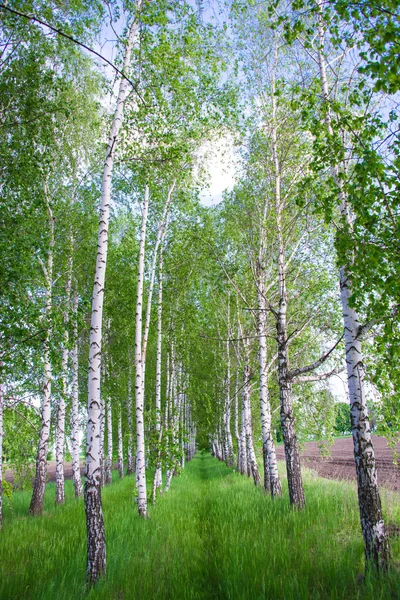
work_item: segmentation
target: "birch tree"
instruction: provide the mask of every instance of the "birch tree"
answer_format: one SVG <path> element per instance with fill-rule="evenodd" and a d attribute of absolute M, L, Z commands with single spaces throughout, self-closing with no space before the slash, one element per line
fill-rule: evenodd
<path fill-rule="evenodd" d="M 78 327 L 77 323 L 78 315 L 78 305 L 79 301 L 77 291 L 74 289 L 73 296 L 73 340 L 74 338 L 72 353 L 72 396 L 71 419 L 71 432 L 72 454 L 72 467 L 75 496 L 78 497 L 83 494 L 83 490 L 80 469 L 79 427 L 79 380 L 78 382 L 79 364 L 78 337 Z"/>
<path fill-rule="evenodd" d="M 351 289 L 351 279 L 347 271 L 347 266 L 343 264 L 340 268 L 340 282 L 345 340 L 347 373 L 353 439 L 357 478 L 361 526 L 364 539 L 367 560 L 373 560 L 377 566 L 387 568 L 388 552 L 388 540 L 383 518 L 381 502 L 378 487 L 375 458 L 365 394 L 363 357 L 361 339 L 362 326 L 359 316 L 350 303 Z M 332 136 L 333 132 L 329 110 L 329 92 L 324 51 L 324 26 L 322 16 L 319 12 L 318 19 L 319 48 L 318 55 L 321 85 L 323 97 L 326 107 L 325 120 L 328 134 Z M 346 199 L 346 194 L 339 180 L 339 170 L 337 165 L 332 165 L 332 174 L 338 186 L 341 204 L 341 212 L 347 227 L 352 228 L 351 219 Z"/>
<path fill-rule="evenodd" d="M 162 311 L 163 289 L 163 247 L 161 246 L 159 259 L 158 272 L 158 289 L 157 318 L 157 345 L 156 368 L 156 404 L 155 408 L 156 412 L 156 425 L 157 447 L 157 456 L 153 487 L 153 504 L 154 502 L 157 491 L 162 489 L 162 476 L 161 453 L 162 431 L 161 398 L 162 372 L 161 374 L 162 362 Z"/>
<path fill-rule="evenodd" d="M 109 215 L 111 196 L 111 184 L 117 143 L 122 121 L 125 101 L 128 88 L 128 81 L 126 77 L 122 77 L 120 81 L 115 111 L 113 117 L 103 171 L 96 265 L 92 301 L 92 312 L 90 332 L 90 338 L 88 400 L 88 417 L 86 463 L 85 504 L 87 531 L 87 580 L 89 584 L 94 584 L 106 572 L 106 553 L 104 523 L 101 502 L 100 479 L 101 475 L 100 454 L 100 423 L 101 401 L 100 393 L 102 320 L 104 296 L 105 273 L 107 261 L 108 233 Z M 130 25 L 126 43 L 123 64 L 123 72 L 128 72 L 131 65 L 133 47 L 139 23 L 138 19 L 143 2 L 139 0 L 136 6 L 136 12 Z"/>
<path fill-rule="evenodd" d="M 44 185 L 44 195 L 48 216 L 48 230 L 49 242 L 46 263 L 40 259 L 45 283 L 45 308 L 44 319 L 45 337 L 43 345 L 43 374 L 42 393 L 41 416 L 42 421 L 36 460 L 36 470 L 32 496 L 29 511 L 29 515 L 36 515 L 41 513 L 43 507 L 47 470 L 47 455 L 48 451 L 50 434 L 51 400 L 52 369 L 50 359 L 51 314 L 52 306 L 53 266 L 53 251 L 55 242 L 54 233 L 54 219 L 47 181 Z"/>

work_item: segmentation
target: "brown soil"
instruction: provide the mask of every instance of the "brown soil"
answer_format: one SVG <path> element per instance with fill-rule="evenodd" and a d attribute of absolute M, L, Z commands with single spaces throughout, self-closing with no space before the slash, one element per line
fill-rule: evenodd
<path fill-rule="evenodd" d="M 49 461 L 47 468 L 47 481 L 52 482 L 56 482 L 56 461 Z M 72 463 L 64 463 L 64 467 L 65 479 L 72 479 Z M 13 475 L 10 470 L 6 470 L 3 478 L 11 483 L 13 482 Z M 80 465 L 81 477 L 84 474 L 85 462 L 81 461 Z"/>
<path fill-rule="evenodd" d="M 330 449 L 330 455 L 327 457 L 322 457 L 317 442 L 311 442 L 305 443 L 301 455 L 301 460 L 302 466 L 310 468 L 316 471 L 320 476 L 331 479 L 348 480 L 355 480 L 355 466 L 353 450 L 353 441 L 350 436 L 349 438 L 344 438 L 336 439 L 333 445 Z M 379 485 L 393 490 L 400 491 L 400 463 L 397 467 L 394 463 L 393 450 L 387 445 L 387 441 L 384 437 L 373 436 Z M 284 460 L 284 449 L 282 444 L 277 447 L 277 454 L 278 460 Z M 399 464 L 400 462 L 400 444 L 396 444 L 396 449 L 399 454 Z"/>

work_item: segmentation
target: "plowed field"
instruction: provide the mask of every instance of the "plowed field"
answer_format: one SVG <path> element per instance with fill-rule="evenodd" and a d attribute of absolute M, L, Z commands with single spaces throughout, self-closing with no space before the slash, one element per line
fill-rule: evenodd
<path fill-rule="evenodd" d="M 353 442 L 351 437 L 336 439 L 332 447 L 330 456 L 322 458 L 317 442 L 311 442 L 305 443 L 301 455 L 301 460 L 302 466 L 311 468 L 317 472 L 320 476 L 331 479 L 338 479 L 355 480 L 355 467 L 353 449 Z M 373 436 L 373 440 L 375 451 L 379 485 L 393 490 L 400 491 L 400 465 L 396 466 L 393 461 L 393 450 L 388 446 L 385 438 L 376 436 Z M 282 444 L 277 447 L 277 455 L 279 460 L 284 460 L 284 449 Z M 399 464 L 400 462 L 400 444 L 396 444 L 396 448 L 399 454 Z"/>

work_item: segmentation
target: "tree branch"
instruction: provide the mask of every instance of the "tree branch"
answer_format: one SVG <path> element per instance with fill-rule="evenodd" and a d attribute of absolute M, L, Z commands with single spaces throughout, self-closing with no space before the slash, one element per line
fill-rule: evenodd
<path fill-rule="evenodd" d="M 346 367 L 342 366 L 343 367 L 336 367 L 329 372 L 324 373 L 319 375 L 315 374 L 316 375 L 304 376 L 295 378 L 292 382 L 294 385 L 297 384 L 307 382 L 312 382 L 323 381 L 330 378 L 330 377 L 338 374 L 344 371 Z"/>
<path fill-rule="evenodd" d="M 391 310 L 389 315 L 385 315 L 380 318 L 371 319 L 371 320 L 363 325 L 360 325 L 357 332 L 356 339 L 360 340 L 364 338 L 367 333 L 376 325 L 381 324 L 387 319 L 396 317 L 400 311 L 400 306 L 396 306 Z"/>
<path fill-rule="evenodd" d="M 80 46 L 100 59 L 104 62 L 111 66 L 114 71 L 131 84 L 131 85 L 138 94 L 137 85 L 130 79 L 110 61 L 98 52 L 68 34 L 33 15 L 26 14 L 11 8 L 4 4 L 0 4 L 0 9 L 5 10 L 15 15 L 37 23 L 49 29 L 59 35 Z"/>
<path fill-rule="evenodd" d="M 291 380 L 296 377 L 303 374 L 313 371 L 326 361 L 327 359 L 340 343 L 345 335 L 343 333 L 342 335 L 332 348 L 328 352 L 323 355 L 316 361 L 310 365 L 290 371 L 288 373 L 287 377 Z"/>

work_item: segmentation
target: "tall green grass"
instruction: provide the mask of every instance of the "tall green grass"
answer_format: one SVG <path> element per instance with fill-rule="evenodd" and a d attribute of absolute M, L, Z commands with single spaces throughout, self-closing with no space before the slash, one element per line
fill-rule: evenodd
<path fill-rule="evenodd" d="M 139 520 L 134 502 L 134 483 L 132 477 L 117 481 L 103 490 L 103 498 L 107 540 L 107 578 L 87 594 L 84 587 L 86 538 L 83 502 L 73 498 L 71 482 L 67 482 L 67 503 L 62 507 L 54 506 L 54 483 L 47 486 L 44 515 L 38 518 L 28 518 L 26 514 L 29 502 L 29 493 L 16 493 L 11 506 L 6 507 L 4 528 L 0 535 L 0 598 L 32 600 L 97 598 L 110 600 L 189 599 L 347 599 L 351 598 L 378 599 L 400 598 L 400 577 L 397 564 L 400 548 L 398 539 L 392 540 L 393 566 L 388 575 L 380 578 L 371 574 L 364 577 L 363 549 L 360 531 L 355 487 L 349 483 L 324 480 L 305 470 L 307 509 L 298 513 L 289 507 L 286 490 L 284 499 L 273 501 L 253 486 L 252 481 L 232 471 L 208 455 L 197 455 L 180 477 L 174 479 L 169 493 L 163 496 L 151 510 L 147 521 Z M 387 493 L 385 498 L 391 522 L 400 519 L 399 496 Z"/>

